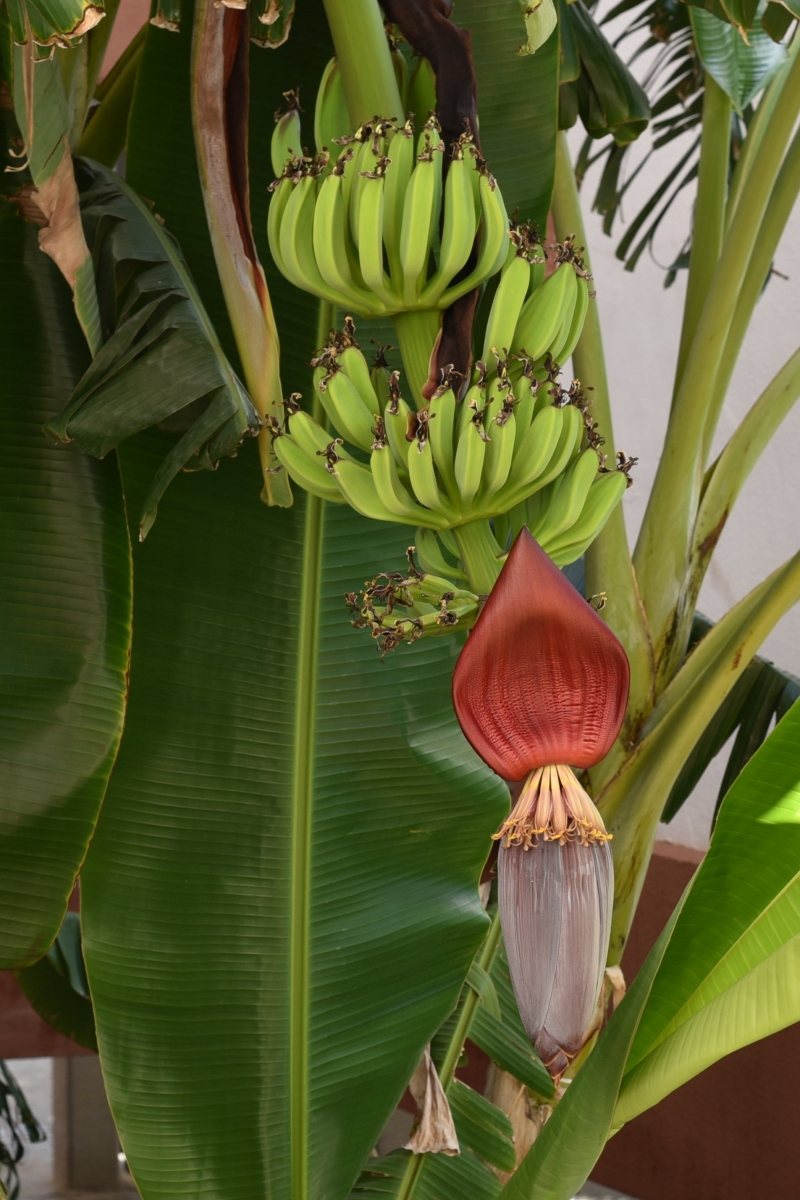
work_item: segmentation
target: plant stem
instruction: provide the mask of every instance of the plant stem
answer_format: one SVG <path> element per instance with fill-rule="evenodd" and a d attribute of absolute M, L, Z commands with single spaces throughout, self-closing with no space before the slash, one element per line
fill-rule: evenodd
<path fill-rule="evenodd" d="M 615 866 L 615 894 L 609 964 L 617 964 L 622 957 L 648 866 L 657 827 L 670 792 L 684 764 L 707 725 L 722 704 L 764 640 L 784 614 L 800 600 L 800 552 L 775 571 L 728 612 L 706 635 L 664 692 L 651 715 L 640 742 L 598 801 L 608 828 L 613 835 L 612 847 Z"/>
<path fill-rule="evenodd" d="M 732 102 L 707 71 L 705 77 L 698 186 L 694 217 L 688 282 L 673 396 L 678 392 L 694 338 L 722 249 L 729 164 Z"/>
<path fill-rule="evenodd" d="M 132 105 L 134 90 L 143 54 L 143 39 L 141 39 L 138 50 L 128 58 L 123 69 L 117 75 L 112 86 L 105 93 L 104 98 L 94 111 L 80 138 L 76 150 L 78 156 L 91 158 L 113 169 L 125 146 L 129 114 Z"/>
<path fill-rule="evenodd" d="M 653 679 L 653 662 L 649 636 L 637 589 L 630 556 L 623 512 L 619 504 L 586 554 L 586 587 L 589 595 L 606 592 L 608 601 L 601 615 L 624 645 L 631 664 L 631 688 L 630 713 L 638 720 L 641 710 L 650 711 Z M 609 389 L 598 306 L 593 300 L 589 305 L 583 331 L 573 355 L 575 374 L 593 387 L 592 398 L 593 412 L 605 441 L 605 450 L 613 461 L 615 450 Z M 558 134 L 553 212 L 559 232 L 576 234 L 579 244 L 583 244 L 586 266 L 591 271 L 579 195 L 566 134 L 562 131 Z M 622 737 L 628 741 L 627 730 Z"/>
<path fill-rule="evenodd" d="M 499 550 L 487 519 L 474 521 L 457 527 L 452 531 L 458 546 L 463 566 L 468 578 L 470 588 L 479 595 L 489 595 L 499 575 L 502 565 L 498 558 Z"/>
<path fill-rule="evenodd" d="M 353 126 L 357 127 L 375 115 L 402 119 L 403 108 L 392 63 L 381 11 L 376 0 L 323 0 L 342 77 L 349 114 Z"/>
<path fill-rule="evenodd" d="M 422 395 L 422 388 L 428 382 L 431 356 L 441 325 L 441 313 L 430 309 L 397 313 L 393 318 L 393 324 L 397 335 L 413 407 L 422 408 L 426 402 Z"/>
<path fill-rule="evenodd" d="M 732 221 L 671 414 L 664 447 L 634 556 L 635 568 L 653 639 L 657 666 L 657 687 L 664 687 L 682 659 L 686 649 L 676 634 L 685 600 L 689 552 L 703 475 L 703 448 L 709 410 L 740 290 L 758 233 L 800 106 L 800 57 L 791 64 L 781 98 L 757 150 Z"/>

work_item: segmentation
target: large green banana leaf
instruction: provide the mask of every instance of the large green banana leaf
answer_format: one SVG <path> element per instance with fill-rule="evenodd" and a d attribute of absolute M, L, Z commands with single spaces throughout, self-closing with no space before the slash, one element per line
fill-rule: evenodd
<path fill-rule="evenodd" d="M 478 102 L 482 149 L 492 171 L 498 178 L 509 214 L 518 209 L 520 219 L 532 219 L 544 234 L 554 183 L 558 100 L 558 37 L 553 34 L 534 55 L 521 56 L 516 53 L 526 36 L 520 7 L 515 0 L 506 0 L 501 4 L 488 4 L 483 0 L 460 0 L 452 15 L 458 24 L 472 33 L 472 49 L 478 83 Z"/>
<path fill-rule="evenodd" d="M 452 1006 L 487 923 L 476 893 L 490 833 L 508 801 L 504 787 L 477 762 L 449 713 L 449 685 L 458 639 L 419 645 L 383 664 L 366 636 L 349 626 L 341 595 L 403 555 L 408 534 L 298 496 L 293 510 L 271 510 L 262 505 L 255 448 L 247 445 L 235 464 L 175 481 L 146 544 L 136 550 L 136 607 L 129 715 L 102 819 L 83 876 L 84 947 L 110 1101 L 130 1164 L 143 1197 L 334 1199 L 346 1195 L 430 1037 Z M 210 313 L 220 313 L 194 164 L 188 106 L 189 18 L 185 11 L 180 35 L 150 27 L 132 117 L 127 180 L 151 200 L 183 245 Z M 252 62 L 265 76 L 254 78 L 253 159 L 264 172 L 273 112 L 286 77 L 301 82 L 318 77 L 330 51 L 319 7 L 305 4 L 286 46 Z M 287 380 L 306 380 L 316 337 L 315 304 L 281 281 L 272 279 Z M 121 452 L 126 497 L 133 512 L 163 446 L 162 435 L 149 432 L 129 441 Z"/>
<path fill-rule="evenodd" d="M 800 720 L 800 704 L 795 704 L 738 777 L 722 804 L 711 846 L 690 892 L 653 987 L 631 1052 L 614 1124 L 623 1124 L 726 1054 L 800 1020 Z"/>
<path fill-rule="evenodd" d="M 92 833 L 122 729 L 130 630 L 130 552 L 115 457 L 103 463 L 49 444 L 41 428 L 62 406 L 88 363 L 88 353 L 75 317 L 68 288 L 50 260 L 39 250 L 35 230 L 4 204 L 0 213 L 0 423 L 0 742 L 0 966 L 7 968 L 34 962 L 45 952 L 58 931 Z"/>

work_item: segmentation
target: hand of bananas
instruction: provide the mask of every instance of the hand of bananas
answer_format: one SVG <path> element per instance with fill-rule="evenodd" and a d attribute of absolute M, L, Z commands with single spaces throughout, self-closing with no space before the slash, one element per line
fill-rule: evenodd
<path fill-rule="evenodd" d="M 471 628 L 477 618 L 480 602 L 477 595 L 454 584 L 448 580 L 418 569 L 414 562 L 415 546 L 410 546 L 407 551 L 408 567 L 406 572 L 382 573 L 366 583 L 361 593 L 346 593 L 345 601 L 352 614 L 352 625 L 359 629 L 369 628 L 383 657 L 404 641 L 412 643 L 422 637 L 446 633 L 456 625 L 463 629 Z"/>
<path fill-rule="evenodd" d="M 278 269 L 296 286 L 366 318 L 417 310 L 444 309 L 499 270 L 506 255 L 508 220 L 498 186 L 467 132 L 447 151 L 439 136 L 438 120 L 432 113 L 416 136 L 412 117 L 399 126 L 394 118 L 377 117 L 338 141 L 345 143 L 335 161 L 325 146 L 312 158 L 290 149 L 289 139 L 300 146 L 299 118 L 288 126 L 284 118 L 277 122 L 273 143 L 273 162 L 281 173 L 274 184 L 268 219 L 269 246 Z M 456 281 L 470 260 L 479 229 L 482 237 L 473 266 Z M 445 180 L 443 168 L 445 152 L 450 156 Z"/>
<path fill-rule="evenodd" d="M 400 372 L 389 372 L 380 362 L 371 370 L 355 340 L 352 318 L 313 359 L 315 391 L 334 431 L 333 436 L 300 407 L 296 393 L 286 403 L 286 421 L 273 425 L 275 455 L 296 483 L 330 502 L 347 502 L 363 515 L 440 533 L 480 519 L 520 516 L 520 507 L 538 496 L 534 510 L 521 513 L 542 546 L 560 566 L 576 560 L 602 527 L 627 486 L 626 472 L 606 470 L 583 391 L 576 385 L 566 391 L 557 384 L 558 369 L 548 351 L 569 343 L 577 294 L 586 287 L 567 260 L 525 300 L 526 287 L 518 286 L 513 303 L 509 294 L 521 263 L 529 280 L 534 269 L 526 258 L 515 255 L 500 281 L 489 318 L 487 340 L 502 332 L 520 351 L 513 361 L 493 348 L 494 367 L 478 362 L 473 383 L 459 400 L 460 379 L 446 374 L 429 402 L 412 408 L 401 395 Z M 537 369 L 534 357 L 526 354 L 520 337 L 538 337 L 534 344 L 548 364 Z M 535 326 L 527 318 L 533 301 L 538 315 Z M 544 344 L 538 329 L 551 328 L 551 338 Z"/>

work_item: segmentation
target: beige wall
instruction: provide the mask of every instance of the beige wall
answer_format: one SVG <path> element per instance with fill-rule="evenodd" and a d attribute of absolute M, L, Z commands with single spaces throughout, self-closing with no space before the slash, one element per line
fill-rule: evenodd
<path fill-rule="evenodd" d="M 646 255 L 631 274 L 613 254 L 624 227 L 618 225 L 611 240 L 603 234 L 597 214 L 585 213 L 608 359 L 617 445 L 640 460 L 624 502 L 629 536 L 637 533 L 660 454 L 671 393 L 685 290 L 685 272 L 668 291 L 663 288 L 664 271 Z M 715 620 L 799 548 L 800 533 L 800 403 L 786 421 L 746 485 L 722 535 L 700 597 L 699 610 Z M 800 210 L 794 210 L 774 264 L 789 280 L 773 277 L 761 299 L 736 372 L 715 443 L 715 454 L 772 376 L 800 344 Z M 676 819 L 660 831 L 660 837 L 700 848 L 706 844 L 711 811 L 722 771 L 715 766 Z M 786 616 L 765 643 L 762 652 L 784 669 L 800 676 L 800 606 Z M 661 264 L 671 262 L 687 231 L 693 196 L 683 195 L 663 224 L 656 241 L 656 254 Z M 631 219 L 666 171 L 667 151 L 657 169 L 631 196 L 625 207 Z M 587 210 L 594 196 L 595 173 L 584 186 L 584 206 Z"/>

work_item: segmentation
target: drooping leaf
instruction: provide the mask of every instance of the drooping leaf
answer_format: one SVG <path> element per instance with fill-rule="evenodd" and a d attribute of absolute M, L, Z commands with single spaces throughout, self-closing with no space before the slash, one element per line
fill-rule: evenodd
<path fill-rule="evenodd" d="M 758 25 L 750 30 L 747 41 L 743 40 L 736 28 L 700 8 L 691 8 L 690 15 L 697 49 L 704 67 L 731 99 L 736 111 L 740 113 L 767 84 L 786 59 L 786 48 L 776 42 Z"/>
<path fill-rule="evenodd" d="M 569 23 L 570 31 L 566 41 L 562 34 L 562 45 L 574 41 L 580 63 L 580 71 L 574 82 L 577 105 L 584 128 L 591 138 L 599 138 L 612 134 L 617 144 L 624 145 L 636 140 L 647 127 L 650 117 L 650 108 L 644 90 L 608 41 L 582 0 L 561 5 L 562 20 Z"/>
<path fill-rule="evenodd" d="M 103 464 L 48 443 L 41 426 L 57 412 L 88 362 L 88 354 L 70 304 L 69 291 L 51 262 L 38 250 L 35 230 L 5 205 L 0 216 L 0 344 L 2 348 L 0 511 L 0 563 L 2 570 L 0 665 L 0 859 L 0 964 L 6 968 L 34 962 L 42 956 L 57 933 L 95 824 L 122 729 L 130 632 L 130 553 L 117 467 L 113 457 Z"/>
<path fill-rule="evenodd" d="M 81 944 L 80 919 L 77 913 L 68 912 L 58 936 L 46 955 L 37 962 L 16 972 L 16 978 L 35 1011 L 50 1025 L 61 1033 L 89 1049 L 97 1051 L 97 1044 L 93 1010 L 86 977 Z"/>
<path fill-rule="evenodd" d="M 144 1198 L 345 1197 L 405 1086 L 425 1044 L 452 1007 L 486 924 L 476 888 L 490 833 L 505 805 L 504 790 L 479 767 L 446 711 L 456 641 L 425 644 L 385 665 L 348 621 L 341 594 L 404 552 L 404 534 L 312 500 L 282 512 L 262 506 L 254 445 L 246 444 L 237 463 L 223 463 L 217 475 L 178 478 L 146 543 L 137 550 L 137 641 L 131 668 L 131 703 L 122 752 L 82 886 L 85 951 L 111 1103 L 129 1162 Z M 204 300 L 225 328 L 197 191 L 187 99 L 190 23 L 185 7 L 180 35 L 150 27 L 131 124 L 127 179 L 150 198 L 185 245 Z M 331 53 L 319 4 L 302 5 L 289 42 L 275 53 L 253 49 L 252 172 L 256 237 L 261 235 L 259 179 L 269 176 L 269 133 L 262 114 L 276 110 L 285 76 L 311 90 Z M 306 296 L 271 278 L 286 376 L 303 385 L 317 340 L 317 308 Z M 157 433 L 132 438 L 121 451 L 127 496 L 135 507 L 161 451 Z"/>
<path fill-rule="evenodd" d="M 105 5 L 102 0 L 8 0 L 8 9 L 15 40 L 20 45 L 28 40 L 28 26 L 36 43 L 42 45 L 67 47 L 99 23 L 105 15 Z"/>
<path fill-rule="evenodd" d="M 800 1020 L 800 705 L 796 703 L 737 778 L 721 807 L 711 847 L 693 883 L 658 972 L 633 1045 L 614 1124 L 623 1124 L 726 1054 Z"/>
<path fill-rule="evenodd" d="M 81 169 L 81 209 L 95 259 L 105 341 L 61 414 L 47 426 L 54 435 L 101 458 L 132 435 L 155 425 L 182 435 L 176 442 L 164 441 L 164 457 L 142 502 L 139 536 L 145 536 L 154 521 L 159 499 L 180 470 L 214 469 L 221 458 L 235 455 L 244 437 L 256 435 L 262 426 L 251 400 L 227 360 L 178 248 L 135 194 L 118 176 L 98 164 L 83 162 Z"/>
<path fill-rule="evenodd" d="M 513 1128 L 508 1117 L 476 1091 L 456 1079 L 448 1091 L 448 1097 L 459 1139 L 483 1160 L 503 1171 L 513 1171 L 515 1164 L 515 1153 L 513 1143 Z"/>
<path fill-rule="evenodd" d="M 46 1139 L 45 1131 L 35 1116 L 18 1083 L 4 1061 L 0 1059 L 0 1187 L 4 1188 L 9 1200 L 16 1200 L 20 1191 L 20 1182 L 17 1168 L 25 1153 L 28 1143 L 39 1143 Z"/>

